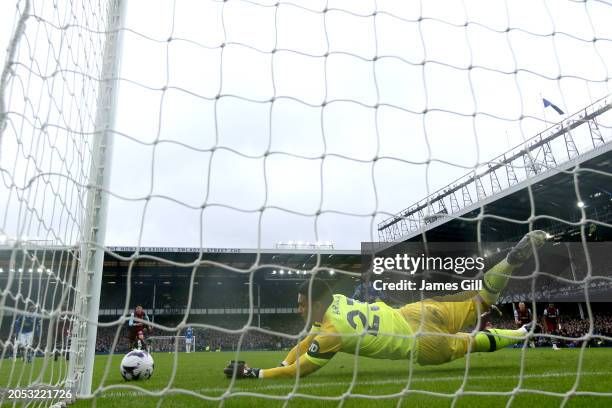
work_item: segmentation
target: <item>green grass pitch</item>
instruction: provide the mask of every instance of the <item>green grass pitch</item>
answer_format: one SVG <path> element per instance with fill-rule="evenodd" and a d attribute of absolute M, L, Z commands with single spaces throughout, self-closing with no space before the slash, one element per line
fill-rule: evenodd
<path fill-rule="evenodd" d="M 345 395 L 343 407 L 396 407 L 400 401 L 399 395 L 404 391 L 401 406 L 416 407 L 505 407 L 511 399 L 510 393 L 515 389 L 520 389 L 511 402 L 511 407 L 559 407 L 564 397 L 555 394 L 576 391 L 567 402 L 566 407 L 612 407 L 612 395 L 581 395 L 581 392 L 612 393 L 612 349 L 585 349 L 580 376 L 577 378 L 580 350 L 566 349 L 556 352 L 550 349 L 506 349 L 495 353 L 473 354 L 470 358 L 469 372 L 466 377 L 466 358 L 439 366 L 413 366 L 411 377 L 408 362 L 359 358 L 357 376 L 351 388 L 355 362 L 353 356 L 339 353 L 328 365 L 312 375 L 300 380 L 299 386 L 295 387 L 295 380 L 239 380 L 228 390 L 229 382 L 221 372 L 228 361 L 236 357 L 235 353 L 225 352 L 177 354 L 155 353 L 155 373 L 149 381 L 125 382 L 121 377 L 118 368 L 121 356 L 114 356 L 110 362 L 108 374 L 104 377 L 108 356 L 96 356 L 94 386 L 103 385 L 104 391 L 99 392 L 95 399 L 78 401 L 73 407 L 187 407 L 220 406 L 220 396 L 226 395 L 223 407 L 282 407 L 289 396 L 288 407 L 336 407 Z M 285 357 L 283 352 L 242 352 L 239 357 L 255 367 L 274 367 Z M 34 364 L 15 363 L 12 383 L 22 374 L 22 381 L 32 373 L 38 373 L 42 366 L 41 358 Z M 139 386 L 150 392 L 161 392 L 168 390 L 163 397 L 146 395 L 124 386 Z M 4 359 L 0 372 L 0 378 L 8 378 L 11 363 Z M 66 364 L 49 362 L 46 371 L 54 370 L 57 376 L 59 366 Z M 505 395 L 473 395 L 472 392 L 509 393 Z M 523 373 L 519 370 L 524 355 Z"/>

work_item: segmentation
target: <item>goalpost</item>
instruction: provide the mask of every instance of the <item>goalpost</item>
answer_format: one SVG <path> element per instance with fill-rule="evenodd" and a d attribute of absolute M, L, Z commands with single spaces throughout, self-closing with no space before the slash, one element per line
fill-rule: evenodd
<path fill-rule="evenodd" d="M 122 29 L 124 25 L 126 1 L 112 0 L 107 3 L 106 18 L 106 26 L 104 31 L 103 46 L 99 62 L 101 66 L 92 141 L 92 158 L 89 170 L 86 210 L 84 215 L 81 241 L 79 248 L 80 255 L 74 312 L 77 318 L 75 327 L 72 333 L 70 353 L 71 357 L 68 372 L 68 387 L 74 389 L 76 394 L 85 395 L 91 393 L 96 345 L 96 340 L 103 266 L 109 183 L 110 183 L 110 168 L 112 157 L 112 133 L 114 126 L 114 117 L 117 104 L 117 93 L 120 62 Z"/>
<path fill-rule="evenodd" d="M 0 169 L 2 181 L 0 188 L 0 252 L 4 263 L 1 268 L 0 323 L 2 327 L 0 369 L 7 376 L 0 386 L 6 389 L 34 390 L 45 404 L 73 401 L 76 396 L 90 394 L 94 360 L 103 263 L 110 163 L 112 154 L 112 132 L 115 109 L 125 3 L 119 0 L 99 1 L 95 7 L 77 2 L 44 2 L 27 0 L 4 5 L 2 15 L 14 17 L 12 30 L 7 38 L 0 88 Z M 6 367 L 10 360 L 3 359 L 21 348 L 26 356 L 42 357 L 44 366 L 51 365 L 51 369 L 36 373 L 32 367 Z M 34 329 L 31 344 L 19 344 L 18 338 L 27 328 L 27 319 L 33 321 Z M 0 403 L 9 401 L 7 392 L 2 392 Z M 60 365 L 52 365 L 60 356 Z"/>
<path fill-rule="evenodd" d="M 609 116 L 612 54 L 611 5 L 597 0 L 555 2 L 431 1 L 365 1 L 169 0 L 165 2 L 113 0 L 14 0 L 0 6 L 1 46 L 6 47 L 0 80 L 0 389 L 65 389 L 44 405 L 97 397 L 116 387 L 110 379 L 110 360 L 105 360 L 100 385 L 93 383 L 98 326 L 117 329 L 113 348 L 133 306 L 134 294 L 129 281 L 122 316 L 111 322 L 98 323 L 105 246 L 116 243 L 137 248 L 129 257 L 107 252 L 127 266 L 127 280 L 144 247 L 167 246 L 199 248 L 183 263 L 160 256 L 154 261 L 191 271 L 186 317 L 198 289 L 193 280 L 199 266 L 212 266 L 249 276 L 249 326 L 239 331 L 245 334 L 260 314 L 260 287 L 253 281 L 265 249 L 287 240 L 333 241 L 336 248 L 357 248 L 360 241 L 394 241 L 457 217 L 453 209 L 476 208 L 507 187 L 494 180 L 497 171 L 523 170 L 529 191 L 533 199 L 532 182 L 558 165 L 553 156 L 566 149 L 569 163 L 583 152 L 610 152 L 611 125 Z M 239 270 L 204 260 L 204 248 L 257 248 L 257 261 Z M 450 183 L 459 173 L 466 173 L 463 205 L 453 200 Z M 33 322 L 32 344 L 22 345 L 24 361 L 12 359 L 27 322 Z M 610 221 L 588 217 L 580 206 L 580 220 L 560 220 L 583 229 L 589 222 L 610 228 Z M 273 265 L 293 277 L 324 271 L 318 254 L 316 265 L 308 271 Z M 548 145 L 546 137 L 557 131 L 557 123 L 565 130 L 562 147 Z M 590 118 L 591 111 L 577 112 L 597 100 L 607 106 L 600 117 Z M 236 392 L 233 381 L 221 397 L 200 394 L 201 400 L 222 402 Z M 155 329 L 181 331 L 188 317 L 169 328 L 153 322 Z M 343 403 L 352 395 L 356 373 L 347 393 L 329 398 Z M 498 155 L 506 151 L 524 161 L 520 165 Z M 578 166 L 563 170 L 575 176 L 575 188 L 579 191 Z M 452 394 L 438 394 L 456 401 L 464 392 L 463 387 Z M 377 229 L 377 223 L 390 220 L 394 230 Z M 589 123 L 579 128 L 564 122 L 570 118 Z M 534 225 L 538 215 L 511 223 Z M 400 213 L 396 211 L 424 197 L 429 198 Z M 294 398 L 300 379 L 283 398 Z M 485 175 L 491 179 L 487 192 L 479 181 Z M 411 395 L 411 378 L 399 398 Z M 333 270 L 339 274 L 357 276 L 353 271 Z M 559 396 L 567 401 L 575 390 Z M 154 341 L 184 336 L 153 337 Z M 482 217 L 465 221 L 480 224 Z"/>

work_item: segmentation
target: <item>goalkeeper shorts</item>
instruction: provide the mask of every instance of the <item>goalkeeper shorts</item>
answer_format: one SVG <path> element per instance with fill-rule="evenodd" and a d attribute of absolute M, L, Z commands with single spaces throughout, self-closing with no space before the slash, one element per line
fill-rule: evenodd
<path fill-rule="evenodd" d="M 422 365 L 432 365 L 441 364 L 464 356 L 467 352 L 470 339 L 468 333 L 458 333 L 462 328 L 474 325 L 480 312 L 477 304 L 471 299 L 460 301 L 444 301 L 444 297 L 437 300 L 427 300 L 406 305 L 399 310 L 417 335 L 416 350 L 416 361 Z"/>

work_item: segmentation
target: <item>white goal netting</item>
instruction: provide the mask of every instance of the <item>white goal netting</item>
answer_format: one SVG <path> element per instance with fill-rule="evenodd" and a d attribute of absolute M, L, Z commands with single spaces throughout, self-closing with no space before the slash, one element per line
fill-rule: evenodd
<path fill-rule="evenodd" d="M 157 316 L 159 309 L 178 310 L 171 318 L 150 323 L 160 335 L 178 336 L 187 326 L 219 333 L 197 347 L 237 353 L 241 348 L 260 349 L 267 340 L 246 334 L 277 335 L 269 350 L 278 350 L 306 335 L 306 329 L 289 332 L 267 324 L 260 314 L 292 313 L 292 305 L 262 304 L 258 276 L 298 279 L 315 275 L 357 277 L 357 272 L 341 266 L 330 271 L 315 247 L 358 249 L 361 241 L 400 241 L 461 216 L 474 230 L 471 241 L 494 242 L 519 238 L 519 228 L 547 227 L 560 236 L 571 227 L 586 239 L 591 227 L 611 228 L 610 212 L 592 212 L 582 194 L 581 176 L 592 173 L 609 183 L 609 171 L 581 169 L 581 159 L 609 154 L 611 146 L 610 96 L 612 49 L 612 5 L 605 1 L 400 1 L 364 0 L 222 1 L 22 0 L 3 3 L 0 20 L 3 62 L 0 83 L 0 381 L 1 389 L 55 387 L 103 404 L 105 392 L 133 391 L 165 396 L 182 391 L 203 400 L 225 402 L 246 390 L 232 379 L 221 394 L 183 388 L 175 379 L 180 375 L 178 357 L 168 360 L 169 382 L 153 391 L 142 385 L 118 383 L 112 358 L 95 359 L 94 350 L 121 354 L 130 311 L 140 301 Z M 564 405 L 572 396 L 596 394 L 579 390 L 584 344 L 575 367 L 576 383 L 568 392 L 523 388 L 525 347 L 520 362 L 520 380 L 512 391 L 464 391 L 472 372 L 467 358 L 461 386 L 451 392 L 420 390 L 411 370 L 401 391 L 392 395 L 366 395 L 357 390 L 360 359 L 354 359 L 352 379 L 342 393 L 324 398 L 342 404 L 349 399 L 396 398 L 399 404 L 414 394 L 428 394 L 455 402 L 464 395 L 507 395 L 509 403 L 522 392 L 556 396 Z M 534 203 L 544 179 L 555 169 L 564 174 L 571 195 L 556 214 L 543 215 Z M 483 207 L 519 185 L 526 189 L 525 216 L 486 214 Z M 287 264 L 261 259 L 269 248 L 298 245 L 314 261 Z M 242 262 L 208 258 L 210 248 L 254 248 L 255 258 Z M 196 248 L 182 257 L 143 254 L 150 247 Z M 611 339 L 593 332 L 593 317 L 588 300 L 581 312 L 590 325 L 582 340 Z M 236 328 L 222 319 L 192 320 L 193 315 L 242 315 L 246 319 Z M 297 380 L 273 398 L 288 401 L 304 395 Z M 187 275 L 179 294 L 164 289 L 180 283 L 164 273 L 173 268 Z M 598 272 L 589 270 L 562 283 L 589 285 Z M 244 286 L 229 288 L 222 275 L 248 277 Z M 496 218 L 509 233 L 502 234 L 480 227 Z M 507 295 L 506 302 L 536 301 L 534 282 L 531 296 Z M 151 267 L 161 276 L 151 288 L 144 267 Z M 20 334 L 33 332 L 31 344 L 18 348 Z M 271 398 L 265 390 L 247 389 L 256 398 Z M 203 292 L 214 306 L 195 305 Z M 184 343 L 174 343 L 162 351 L 182 351 Z M 104 262 L 103 245 L 133 249 L 107 251 Z M 241 305 L 229 304 L 237 292 L 242 293 Z M 204 291 L 205 282 L 212 282 L 216 290 Z M 530 276 L 533 282 L 541 275 L 537 267 Z M 610 388 L 599 396 L 612 397 Z"/>
<path fill-rule="evenodd" d="M 99 290 L 95 290 L 101 258 L 96 256 L 96 244 L 103 242 L 103 224 L 98 221 L 105 206 L 99 187 L 104 185 L 105 152 L 108 147 L 105 138 L 109 114 L 113 105 L 113 70 L 116 66 L 116 31 L 108 32 L 118 21 L 118 2 L 75 2 L 18 1 L 4 4 L 1 18 L 3 63 L 0 84 L 0 313 L 0 373 L 2 391 L 0 403 L 14 403 L 30 399 L 46 404 L 72 400 L 91 373 L 93 356 L 91 341 L 95 342 Z"/>

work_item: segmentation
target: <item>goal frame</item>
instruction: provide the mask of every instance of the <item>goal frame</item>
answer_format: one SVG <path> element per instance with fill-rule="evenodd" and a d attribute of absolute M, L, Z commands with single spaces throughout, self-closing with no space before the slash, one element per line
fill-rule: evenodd
<path fill-rule="evenodd" d="M 113 128 L 115 123 L 122 43 L 127 0 L 110 0 L 107 14 L 104 51 L 102 57 L 102 68 L 99 80 L 93 140 L 93 152 L 89 174 L 86 213 L 83 221 L 82 240 L 79 251 L 80 260 L 77 281 L 77 296 L 74 313 L 76 318 L 75 327 L 75 334 L 72 339 L 70 353 L 70 361 L 66 383 L 67 387 L 73 391 L 72 395 L 79 397 L 91 394 L 103 267 L 108 200 L 112 154 Z"/>

